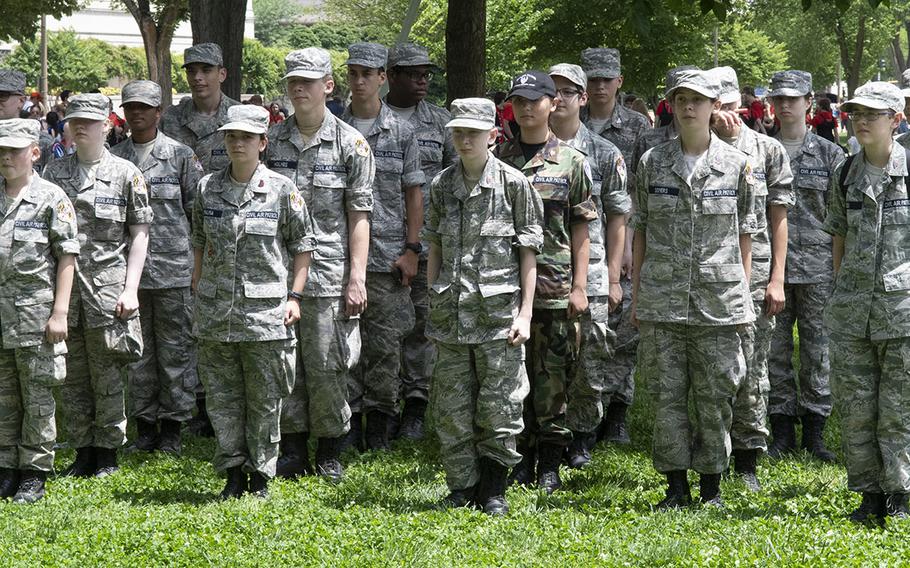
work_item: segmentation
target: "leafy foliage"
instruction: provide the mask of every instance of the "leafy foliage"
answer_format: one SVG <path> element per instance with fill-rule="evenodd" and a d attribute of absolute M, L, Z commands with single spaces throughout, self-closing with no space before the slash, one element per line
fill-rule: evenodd
<path fill-rule="evenodd" d="M 256 40 L 246 39 L 244 43 L 242 66 L 243 75 L 242 84 L 242 93 L 259 93 L 266 97 L 272 97 L 281 92 L 281 80 L 284 73 L 284 57 L 286 50 L 278 48 L 266 47 Z"/>
<path fill-rule="evenodd" d="M 725 27 L 719 36 L 718 47 L 718 65 L 731 65 L 736 71 L 740 85 L 765 86 L 774 72 L 787 68 L 788 58 L 788 50 L 783 44 L 770 39 L 763 32 L 746 29 L 741 23 L 737 22 Z"/>
<path fill-rule="evenodd" d="M 81 6 L 84 0 L 0 0 L 0 38 L 10 38 L 22 41 L 32 38 L 38 31 L 40 26 L 40 15 L 45 15 L 58 18 L 70 14 Z"/>

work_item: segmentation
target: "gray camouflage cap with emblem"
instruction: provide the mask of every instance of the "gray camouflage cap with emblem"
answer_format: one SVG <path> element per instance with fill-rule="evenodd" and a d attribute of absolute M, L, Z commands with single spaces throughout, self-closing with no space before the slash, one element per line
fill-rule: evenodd
<path fill-rule="evenodd" d="M 715 78 L 710 72 L 695 69 L 680 71 L 676 84 L 666 92 L 666 98 L 671 100 L 676 91 L 683 88 L 689 89 L 713 100 L 718 98 L 719 94 L 719 87 Z"/>
<path fill-rule="evenodd" d="M 0 92 L 5 92 L 23 95 L 25 94 L 26 82 L 26 78 L 25 74 L 17 70 L 3 68 L 5 69 L 0 69 Z"/>
<path fill-rule="evenodd" d="M 489 130 L 495 127 L 496 107 L 492 100 L 481 98 L 465 98 L 453 100 L 450 107 L 451 120 L 446 124 L 446 128 L 453 128 L 460 127 L 481 130 Z"/>
<path fill-rule="evenodd" d="M 228 108 L 227 115 L 227 123 L 220 127 L 219 131 L 237 130 L 257 134 L 264 134 L 268 131 L 270 112 L 264 108 L 258 105 L 247 104 L 245 105 L 235 105 Z"/>
<path fill-rule="evenodd" d="M 611 79 L 621 76 L 620 51 L 614 48 L 587 48 L 581 52 L 581 65 L 588 79 L 595 78 L 604 78 Z"/>
<path fill-rule="evenodd" d="M 768 97 L 775 97 L 779 96 L 790 97 L 798 97 L 808 95 L 812 92 L 812 77 L 810 73 L 799 70 L 787 70 L 774 73 L 771 79 Z"/>
<path fill-rule="evenodd" d="M 183 68 L 194 63 L 199 63 L 217 66 L 223 66 L 223 55 L 221 47 L 214 43 L 200 43 L 192 46 L 184 50 L 184 61 Z"/>
<path fill-rule="evenodd" d="M 854 111 L 856 106 L 862 106 L 873 109 L 882 110 L 890 110 L 896 113 L 902 112 L 905 104 L 902 92 L 896 85 L 882 81 L 871 81 L 855 89 L 853 98 L 841 104 L 841 109 L 849 113 Z"/>
<path fill-rule="evenodd" d="M 551 66 L 548 73 L 551 77 L 556 76 L 562 77 L 570 81 L 583 90 L 586 89 L 587 83 L 587 76 L 580 66 L 566 63 L 562 63 Z"/>
<path fill-rule="evenodd" d="M 665 82 L 665 92 L 673 88 L 675 85 L 681 72 L 689 70 L 699 70 L 698 66 L 690 65 L 678 66 L 667 71 Z"/>
<path fill-rule="evenodd" d="M 292 51 L 285 58 L 286 73 L 283 78 L 299 77 L 311 79 L 319 79 L 332 74 L 332 67 L 330 53 L 324 49 L 313 47 Z"/>
<path fill-rule="evenodd" d="M 41 125 L 38 121 L 31 119 L 10 119 L 6 120 L 0 120 L 0 147 L 11 148 L 24 148 L 38 143 L 41 130 Z"/>
<path fill-rule="evenodd" d="M 153 107 L 161 107 L 161 88 L 156 82 L 145 80 L 135 80 L 124 86 L 121 93 L 122 96 L 121 107 L 129 103 L 138 102 Z"/>
<path fill-rule="evenodd" d="M 110 103 L 108 98 L 102 94 L 98 93 L 89 93 L 77 95 L 69 99 L 66 111 L 66 119 L 79 118 L 90 120 L 101 121 L 105 120 L 109 117 L 110 111 Z"/>
<path fill-rule="evenodd" d="M 369 68 L 385 68 L 387 63 L 388 55 L 388 51 L 386 47 L 380 44 L 365 42 L 352 44 L 348 48 L 349 57 L 344 65 L 358 65 Z"/>
<path fill-rule="evenodd" d="M 408 42 L 395 44 L 388 52 L 388 68 L 399 67 L 430 66 L 438 69 L 439 67 L 430 60 L 427 49 L 420 45 Z"/>
<path fill-rule="evenodd" d="M 712 68 L 709 73 L 713 75 L 719 88 L 719 99 L 722 104 L 730 104 L 741 100 L 741 95 L 738 83 L 737 75 L 734 69 L 728 66 Z"/>

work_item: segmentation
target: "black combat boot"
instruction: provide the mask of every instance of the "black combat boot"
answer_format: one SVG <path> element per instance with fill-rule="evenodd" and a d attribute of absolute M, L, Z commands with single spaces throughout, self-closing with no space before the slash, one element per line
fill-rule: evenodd
<path fill-rule="evenodd" d="M 812 456 L 816 459 L 828 463 L 834 463 L 837 457 L 829 450 L 825 447 L 823 435 L 827 418 L 821 415 L 812 413 L 808 413 L 802 417 L 803 432 L 802 430 L 802 447 Z"/>
<path fill-rule="evenodd" d="M 603 438 L 608 444 L 626 445 L 630 444 L 630 439 L 626 425 L 626 415 L 629 405 L 613 399 L 608 406 L 605 413 Z"/>
<path fill-rule="evenodd" d="M 562 445 L 550 443 L 538 443 L 538 450 L 537 482 L 540 488 L 544 489 L 548 495 L 561 488 L 562 483 L 559 474 L 559 468 L 564 448 Z"/>
<path fill-rule="evenodd" d="M 277 463 L 276 470 L 276 475 L 286 479 L 292 479 L 302 475 L 306 475 L 311 472 L 308 449 L 308 432 L 301 433 L 291 433 L 283 434 L 280 444 L 280 456 Z"/>
<path fill-rule="evenodd" d="M 757 492 L 761 491 L 761 485 L 756 475 L 758 450 L 751 449 L 749 450 L 733 450 L 734 471 L 740 476 L 749 490 L 753 492 Z"/>
<path fill-rule="evenodd" d="M 464 507 L 468 508 L 473 507 L 477 504 L 475 500 L 476 495 L 479 484 L 465 489 L 454 489 L 444 498 L 436 504 L 435 508 L 441 510 Z"/>
<path fill-rule="evenodd" d="M 517 484 L 528 487 L 532 485 L 536 479 L 536 474 L 537 456 L 536 447 L 525 442 L 520 442 L 517 450 L 522 456 L 521 462 L 513 468 L 508 479 L 509 484 Z"/>
<path fill-rule="evenodd" d="M 220 495 L 221 500 L 227 500 L 231 498 L 239 498 L 247 488 L 247 475 L 242 470 L 241 466 L 227 468 L 226 475 L 227 479 L 226 484 Z"/>
<path fill-rule="evenodd" d="M 424 434 L 424 418 L 427 406 L 427 401 L 417 398 L 406 398 L 402 413 L 400 426 L 398 432 L 398 437 L 407 440 L 419 440 L 423 438 Z"/>
<path fill-rule="evenodd" d="M 135 448 L 142 451 L 151 452 L 156 449 L 158 434 L 158 428 L 156 422 L 149 422 L 142 419 L 136 419 L 137 434 L 137 438 L 134 444 Z"/>
<path fill-rule="evenodd" d="M 723 508 L 724 504 L 721 498 L 720 487 L 721 474 L 700 474 L 700 478 L 699 482 L 700 488 L 700 498 L 703 504 L 719 508 Z"/>
<path fill-rule="evenodd" d="M 368 450 L 375 451 L 386 451 L 390 449 L 388 434 L 388 416 L 380 411 L 376 410 L 372 410 L 367 413 L 366 424 L 366 445 Z"/>
<path fill-rule="evenodd" d="M 187 422 L 187 430 L 193 435 L 201 437 L 214 437 L 214 431 L 207 412 L 205 401 L 205 397 L 197 398 L 197 415 Z"/>
<path fill-rule="evenodd" d="M 861 523 L 870 522 L 879 522 L 884 518 L 886 511 L 885 496 L 881 493 L 877 493 L 863 492 L 861 504 L 849 515 L 849 519 L 854 522 Z"/>
<path fill-rule="evenodd" d="M 340 482 L 343 478 L 344 474 L 344 469 L 341 463 L 340 458 L 341 448 L 344 440 L 344 436 L 340 436 L 335 438 L 319 438 L 317 442 L 316 457 L 316 474 L 334 483 Z"/>
<path fill-rule="evenodd" d="M 18 503 L 33 504 L 45 496 L 45 483 L 47 475 L 46 472 L 33 470 L 22 470 L 20 475 L 21 479 L 18 490 L 13 498 L 14 503 Z"/>
<path fill-rule="evenodd" d="M 910 508 L 908 508 L 908 495 L 904 493 L 896 493 L 894 494 L 887 494 L 885 502 L 885 511 L 887 516 L 890 517 L 903 520 L 909 518 L 910 518 Z"/>
<path fill-rule="evenodd" d="M 502 516 L 508 513 L 509 507 L 505 497 L 507 482 L 508 468 L 492 459 L 485 457 L 480 459 L 481 477 L 476 496 L 477 505 L 482 508 L 485 513 L 492 516 Z"/>
<path fill-rule="evenodd" d="M 115 473 L 119 470 L 117 459 L 117 449 L 97 447 L 95 447 L 96 463 L 96 467 L 93 475 L 97 478 L 101 478 L 109 476 Z"/>
<path fill-rule="evenodd" d="M 580 469 L 586 467 L 591 461 L 592 457 L 590 452 L 596 442 L 596 433 L 577 432 L 573 431 L 573 438 L 566 452 L 566 461 L 569 468 L 574 469 Z"/>
<path fill-rule="evenodd" d="M 769 420 L 771 429 L 772 441 L 767 453 L 769 457 L 779 459 L 791 454 L 796 450 L 795 417 L 781 414 L 769 414 Z"/>
<path fill-rule="evenodd" d="M 160 433 L 157 446 L 158 450 L 174 456 L 179 456 L 182 450 L 181 431 L 181 423 L 174 420 L 162 419 L 160 426 Z"/>
<path fill-rule="evenodd" d="M 92 477 L 97 469 L 96 462 L 95 448 L 91 447 L 76 448 L 76 456 L 74 462 L 60 473 L 59 476 L 64 477 L 68 476 L 79 477 Z"/>
<path fill-rule="evenodd" d="M 343 451 L 353 446 L 358 452 L 363 452 L 365 448 L 364 444 L 363 427 L 363 418 L 362 413 L 356 412 L 351 414 L 350 423 L 350 431 L 345 435 L 341 450 Z"/>
<path fill-rule="evenodd" d="M 657 509 L 662 510 L 685 507 L 691 505 L 691 495 L 686 470 L 676 470 L 666 473 L 668 485 L 664 499 L 659 502 L 656 506 Z"/>
<path fill-rule="evenodd" d="M 263 474 L 259 472 L 253 472 L 249 474 L 248 488 L 246 492 L 258 498 L 263 499 L 268 498 L 268 478 Z"/>
<path fill-rule="evenodd" d="M 0 468 L 0 499 L 4 499 L 12 497 L 15 495 L 18 489 L 20 480 L 20 474 L 19 470 L 10 468 Z"/>

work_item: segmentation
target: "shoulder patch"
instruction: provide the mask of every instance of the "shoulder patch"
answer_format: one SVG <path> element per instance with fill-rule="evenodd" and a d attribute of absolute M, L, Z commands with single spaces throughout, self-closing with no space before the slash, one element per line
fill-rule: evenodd
<path fill-rule="evenodd" d="M 145 180 L 141 173 L 136 173 L 131 180 L 131 184 L 133 189 L 136 193 L 143 194 L 147 192 Z"/>
<path fill-rule="evenodd" d="M 356 139 L 355 144 L 355 150 L 358 155 L 365 157 L 369 155 L 370 151 L 369 145 L 365 138 L 360 137 Z"/>
<path fill-rule="evenodd" d="M 204 168 L 201 162 L 194 152 L 192 159 L 193 166 L 198 172 L 202 173 L 204 172 Z"/>
<path fill-rule="evenodd" d="M 75 221 L 75 213 L 73 208 L 69 200 L 61 200 L 56 207 L 57 216 L 62 220 L 68 223 L 71 223 Z"/>
<path fill-rule="evenodd" d="M 621 154 L 617 154 L 616 162 L 615 165 L 617 173 L 622 177 L 625 178 L 627 174 L 625 162 Z"/>
<path fill-rule="evenodd" d="M 297 211 L 302 211 L 304 206 L 304 200 L 298 189 L 295 189 L 290 192 L 289 197 L 290 205 L 292 210 Z"/>

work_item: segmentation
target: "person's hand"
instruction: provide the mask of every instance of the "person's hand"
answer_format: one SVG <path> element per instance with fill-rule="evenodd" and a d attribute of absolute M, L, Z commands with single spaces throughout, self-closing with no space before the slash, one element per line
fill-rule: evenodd
<path fill-rule="evenodd" d="M 577 317 L 584 313 L 588 308 L 588 301 L 586 292 L 583 288 L 573 286 L 569 296 L 568 315 L 570 319 Z"/>
<path fill-rule="evenodd" d="M 367 293 L 364 279 L 351 277 L 345 290 L 345 314 L 349 317 L 357 316 L 364 312 L 367 306 Z"/>
<path fill-rule="evenodd" d="M 710 122 L 711 128 L 718 132 L 720 136 L 727 136 L 733 132 L 742 122 L 738 113 L 734 111 L 717 110 L 712 112 Z"/>
<path fill-rule="evenodd" d="M 409 286 L 414 277 L 417 275 L 418 269 L 418 254 L 410 250 L 407 250 L 395 261 L 394 266 L 398 268 L 401 274 L 401 284 L 404 286 Z"/>
<path fill-rule="evenodd" d="M 509 345 L 518 346 L 526 342 L 530 336 L 530 316 L 524 316 L 520 315 L 514 319 L 507 338 Z"/>
<path fill-rule="evenodd" d="M 300 318 L 300 310 L 299 299 L 288 297 L 286 304 L 286 308 L 284 322 L 284 326 L 290 326 L 296 323 Z"/>
<path fill-rule="evenodd" d="M 783 282 L 779 281 L 770 281 L 766 289 L 765 298 L 765 303 L 766 313 L 768 317 L 774 316 L 782 311 L 785 305 L 785 295 Z"/>
<path fill-rule="evenodd" d="M 46 338 L 48 342 L 54 344 L 66 340 L 68 336 L 68 319 L 66 314 L 52 314 L 48 320 L 45 329 Z"/>
<path fill-rule="evenodd" d="M 608 304 L 610 313 L 621 307 L 623 296 L 623 291 L 619 282 L 611 282 L 609 286 Z"/>
<path fill-rule="evenodd" d="M 124 320 L 128 319 L 132 314 L 138 310 L 139 306 L 137 294 L 135 290 L 131 290 L 125 289 L 117 301 L 115 308 L 115 316 Z"/>

